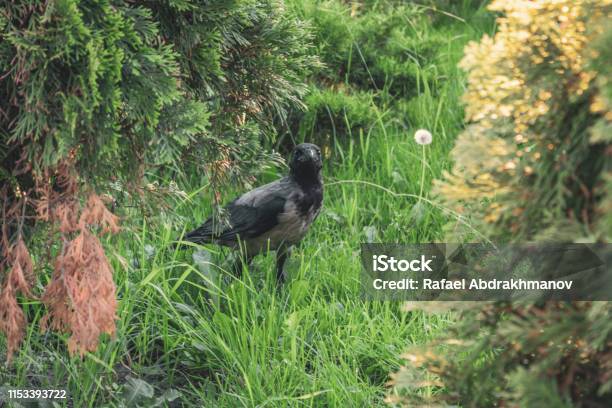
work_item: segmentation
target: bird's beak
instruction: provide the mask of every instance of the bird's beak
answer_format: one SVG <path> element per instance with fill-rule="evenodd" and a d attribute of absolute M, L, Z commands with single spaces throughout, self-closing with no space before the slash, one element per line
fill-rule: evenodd
<path fill-rule="evenodd" d="M 317 160 L 317 156 L 316 151 L 312 150 L 308 150 L 308 154 L 309 158 L 316 161 Z"/>

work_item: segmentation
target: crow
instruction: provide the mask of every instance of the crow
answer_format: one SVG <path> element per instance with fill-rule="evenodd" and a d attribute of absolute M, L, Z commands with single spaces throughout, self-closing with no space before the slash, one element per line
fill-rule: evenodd
<path fill-rule="evenodd" d="M 183 239 L 197 244 L 212 243 L 236 249 L 243 247 L 247 266 L 256 255 L 268 250 L 276 250 L 276 275 L 278 284 L 285 280 L 284 265 L 291 252 L 291 247 L 300 242 L 320 212 L 323 199 L 323 184 L 321 175 L 322 161 L 320 148 L 314 144 L 304 143 L 295 146 L 289 164 L 289 174 L 281 179 L 254 189 L 235 199 L 223 209 L 228 221 L 225 226 L 211 218 L 207 219 L 202 226 L 186 234 Z M 236 271 L 240 271 L 240 263 L 236 263 Z"/>

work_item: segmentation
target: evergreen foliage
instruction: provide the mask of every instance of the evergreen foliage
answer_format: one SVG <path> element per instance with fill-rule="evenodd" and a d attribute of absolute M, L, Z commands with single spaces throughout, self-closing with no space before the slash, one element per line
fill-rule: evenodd
<path fill-rule="evenodd" d="M 287 108 L 298 106 L 305 89 L 301 78 L 315 62 L 310 52 L 310 38 L 305 26 L 286 13 L 280 3 L 246 1 L 104 2 L 66 1 L 52 2 L 12 2 L 4 8 L 1 21 L 3 35 L 0 47 L 2 82 L 3 175 L 8 178 L 23 149 L 35 170 L 55 166 L 74 149 L 79 161 L 80 174 L 106 180 L 114 176 L 128 179 L 149 169 L 192 160 L 202 170 L 213 172 L 220 166 L 206 166 L 218 160 L 228 160 L 232 174 L 237 176 L 261 162 L 260 140 L 273 137 L 271 125 L 274 118 L 284 119 Z"/>
<path fill-rule="evenodd" d="M 594 227 L 602 215 L 596 208 L 606 192 L 601 181 L 609 164 L 609 156 L 605 153 L 607 142 L 600 137 L 593 139 L 591 132 L 602 127 L 606 113 L 601 90 L 606 73 L 594 71 L 588 61 L 600 52 L 588 46 L 602 35 L 606 7 L 589 1 L 574 8 L 568 3 L 534 3 L 531 7 L 513 6 L 500 1 L 492 4 L 491 9 L 506 12 L 507 17 L 498 19 L 499 31 L 493 39 L 486 37 L 480 43 L 469 46 L 461 66 L 469 71 L 469 88 L 465 95 L 467 128 L 459 138 L 453 152 L 456 169 L 437 185 L 440 198 L 458 212 L 469 212 L 473 222 L 483 232 L 498 240 L 545 239 L 574 239 L 579 236 L 605 239 L 606 235 L 598 236 Z"/>
<path fill-rule="evenodd" d="M 465 97 L 468 126 L 458 139 L 452 154 L 455 160 L 454 168 L 438 186 L 439 197 L 447 204 L 467 217 L 492 239 L 500 241 L 544 240 L 594 242 L 609 242 L 612 235 L 610 219 L 611 122 L 609 50 L 610 29 L 606 27 L 612 11 L 610 1 L 556 1 L 514 2 L 499 0 L 492 3 L 491 9 L 504 13 L 498 20 L 499 33 L 468 47 L 462 65 L 469 72 L 469 85 Z M 432 404 L 472 406 L 579 407 L 607 407 L 612 397 L 612 308 L 608 302 L 548 303 L 528 305 L 498 303 L 454 305 L 460 309 L 456 323 L 445 336 L 423 347 L 413 347 L 405 355 L 407 362 L 393 378 L 394 389 L 388 400 L 398 405 Z M 424 304 L 419 306 L 448 311 L 449 304 Z"/>

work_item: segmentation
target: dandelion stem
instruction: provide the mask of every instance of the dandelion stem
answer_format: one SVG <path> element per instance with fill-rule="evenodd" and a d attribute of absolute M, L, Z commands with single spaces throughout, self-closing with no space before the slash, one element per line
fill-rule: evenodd
<path fill-rule="evenodd" d="M 425 149 L 426 145 L 422 145 L 422 158 L 421 162 L 422 166 L 420 186 L 419 196 L 419 200 L 420 202 L 423 197 L 424 182 L 425 172 L 425 161 L 426 157 Z"/>

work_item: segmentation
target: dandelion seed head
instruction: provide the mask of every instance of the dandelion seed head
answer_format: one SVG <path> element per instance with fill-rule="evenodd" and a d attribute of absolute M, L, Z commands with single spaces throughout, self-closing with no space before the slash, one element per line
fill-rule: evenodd
<path fill-rule="evenodd" d="M 416 142 L 417 143 L 421 145 L 428 145 L 432 143 L 432 136 L 431 132 L 425 129 L 420 129 L 415 132 L 415 133 L 414 137 Z"/>

